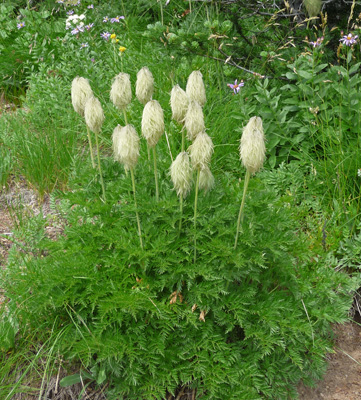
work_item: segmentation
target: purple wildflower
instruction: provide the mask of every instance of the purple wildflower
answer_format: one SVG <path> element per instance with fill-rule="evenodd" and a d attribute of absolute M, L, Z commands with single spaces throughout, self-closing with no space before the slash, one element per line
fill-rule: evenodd
<path fill-rule="evenodd" d="M 324 37 L 319 37 L 321 38 L 316 38 L 318 39 L 314 42 L 310 42 L 308 43 L 314 47 L 314 48 L 320 46 L 322 43 L 324 39 Z"/>
<path fill-rule="evenodd" d="M 244 86 L 244 83 L 242 79 L 240 83 L 238 83 L 237 78 L 234 83 L 235 84 L 227 84 L 227 86 L 231 88 L 234 92 L 234 94 L 237 94 L 239 92 L 240 88 Z"/>
<path fill-rule="evenodd" d="M 88 47 L 89 47 L 88 43 L 82 43 L 80 48 L 82 49 Z"/>
<path fill-rule="evenodd" d="M 25 22 L 21 22 L 17 24 L 17 28 L 19 29 L 23 29 L 21 28 L 25 27 Z"/>
<path fill-rule="evenodd" d="M 110 17 L 106 16 L 103 18 L 103 22 L 109 22 L 109 18 Z"/>
<path fill-rule="evenodd" d="M 75 35 L 79 33 L 80 32 L 78 28 L 74 28 L 71 32 L 72 35 Z"/>
<path fill-rule="evenodd" d="M 119 20 L 126 18 L 123 16 L 118 16 L 116 17 L 111 19 L 111 23 L 117 22 L 118 23 L 121 21 Z"/>
<path fill-rule="evenodd" d="M 69 10 L 67 13 L 67 15 L 71 15 L 74 14 L 74 10 Z"/>
<path fill-rule="evenodd" d="M 81 24 L 77 25 L 77 27 L 75 28 L 77 28 L 79 32 L 84 32 L 84 27 L 82 22 Z"/>
<path fill-rule="evenodd" d="M 95 58 L 93 56 L 91 59 L 92 64 L 93 63 L 95 62 Z"/>
<path fill-rule="evenodd" d="M 89 31 L 94 25 L 94 23 L 91 23 L 87 25 L 84 27 Z"/>
<path fill-rule="evenodd" d="M 86 7 L 89 9 L 93 9 L 94 7 L 94 5 L 92 4 Z"/>
<path fill-rule="evenodd" d="M 101 37 L 106 40 L 110 40 L 109 39 L 111 35 L 109 32 L 104 32 L 100 34 Z"/>
<path fill-rule="evenodd" d="M 339 41 L 343 44 L 347 46 L 351 46 L 357 42 L 358 36 L 358 35 L 353 36 L 352 33 L 350 33 L 348 34 L 343 36 Z"/>

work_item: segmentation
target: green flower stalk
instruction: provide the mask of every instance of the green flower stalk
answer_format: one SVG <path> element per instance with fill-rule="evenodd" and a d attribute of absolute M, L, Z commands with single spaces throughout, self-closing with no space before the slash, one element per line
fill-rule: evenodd
<path fill-rule="evenodd" d="M 86 101 L 84 112 L 85 119 L 87 126 L 95 135 L 97 152 L 97 156 L 98 166 L 103 195 L 103 200 L 106 201 L 105 189 L 102 172 L 100 160 L 100 152 L 98 138 L 98 134 L 100 131 L 105 118 L 104 115 L 103 110 L 100 103 L 98 99 L 93 96 Z"/>
<path fill-rule="evenodd" d="M 182 227 L 183 199 L 189 194 L 192 184 L 192 170 L 190 162 L 188 152 L 181 152 L 174 161 L 171 165 L 170 170 L 170 175 L 175 189 L 180 200 L 180 207 L 181 217 L 179 223 L 179 235 Z"/>
<path fill-rule="evenodd" d="M 154 79 L 152 74 L 150 70 L 145 66 L 137 73 L 136 88 L 136 96 L 140 103 L 144 105 L 151 100 L 153 95 L 154 89 Z"/>
<path fill-rule="evenodd" d="M 186 93 L 191 100 L 197 101 L 200 106 L 203 107 L 206 102 L 206 93 L 204 84 L 202 76 L 202 73 L 199 71 L 193 71 L 189 76 L 187 82 L 186 89 Z"/>
<path fill-rule="evenodd" d="M 71 94 L 72 102 L 74 109 L 80 116 L 84 117 L 85 104 L 90 97 L 93 96 L 93 93 L 88 80 L 84 78 L 80 77 L 73 78 L 71 89 Z M 95 164 L 94 159 L 92 144 L 90 132 L 87 125 L 87 133 L 90 151 L 92 167 L 95 168 Z"/>
<path fill-rule="evenodd" d="M 164 123 L 164 116 L 163 111 L 158 101 L 154 100 L 150 100 L 144 107 L 141 126 L 142 134 L 147 141 L 148 146 L 153 150 L 154 166 L 155 181 L 156 189 L 156 200 L 159 201 L 159 190 L 157 169 L 156 156 L 156 152 L 155 147 L 163 133 L 165 128 Z"/>
<path fill-rule="evenodd" d="M 239 233 L 240 224 L 243 220 L 243 212 L 246 194 L 250 177 L 260 170 L 262 168 L 264 161 L 266 148 L 265 147 L 265 139 L 263 129 L 262 119 L 256 116 L 251 118 L 246 126 L 243 130 L 239 148 L 241 160 L 246 169 L 246 173 L 243 194 L 237 222 L 237 227 L 234 248 L 236 250 Z"/>
<path fill-rule="evenodd" d="M 135 184 L 134 173 L 134 169 L 138 161 L 139 153 L 139 143 L 140 139 L 135 129 L 132 125 L 126 125 L 124 128 L 119 125 L 114 129 L 112 137 L 114 156 L 115 160 L 123 164 L 126 171 L 130 170 L 131 175 L 135 207 L 136 211 L 136 215 L 138 230 L 138 234 L 140 242 L 141 247 L 143 250 L 143 246 L 141 228 L 139 216 L 137 208 Z"/>
<path fill-rule="evenodd" d="M 205 168 L 209 165 L 213 151 L 213 143 L 211 138 L 204 132 L 200 132 L 196 137 L 193 143 L 189 148 L 191 160 L 193 168 L 197 171 L 195 199 L 194 212 L 194 226 L 195 230 L 194 245 L 194 262 L 196 262 L 196 230 L 197 210 L 198 194 L 200 178 L 200 174 L 201 170 Z"/>

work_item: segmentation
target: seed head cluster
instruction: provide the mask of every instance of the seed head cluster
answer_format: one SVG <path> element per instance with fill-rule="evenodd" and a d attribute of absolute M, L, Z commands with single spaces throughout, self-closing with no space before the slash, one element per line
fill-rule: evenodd
<path fill-rule="evenodd" d="M 187 111 L 189 104 L 189 98 L 184 90 L 177 84 L 172 89 L 170 98 L 170 102 L 172 113 L 172 118 L 176 121 L 181 124 L 183 124 Z"/>
<path fill-rule="evenodd" d="M 191 100 L 188 107 L 185 118 L 185 125 L 187 132 L 187 136 L 190 141 L 194 141 L 199 133 L 205 131 L 204 117 L 202 108 L 197 101 Z"/>
<path fill-rule="evenodd" d="M 188 96 L 191 100 L 197 101 L 202 108 L 206 102 L 206 94 L 201 72 L 199 71 L 193 71 L 189 76 L 187 82 L 186 88 L 186 92 Z"/>
<path fill-rule="evenodd" d="M 85 105 L 84 115 L 86 123 L 90 130 L 95 133 L 99 133 L 101 129 L 102 125 L 104 121 L 104 113 L 101 104 L 99 100 L 92 95 L 87 101 Z"/>
<path fill-rule="evenodd" d="M 140 103 L 144 105 L 151 100 L 153 95 L 154 89 L 154 79 L 152 74 L 150 70 L 145 66 L 137 73 L 136 90 L 136 96 Z"/>
<path fill-rule="evenodd" d="M 248 124 L 244 127 L 242 137 L 241 136 L 239 151 L 240 149 L 240 156 L 242 163 L 251 174 L 255 174 L 257 172 L 262 168 L 265 156 L 265 139 L 263 129 L 262 119 L 258 117 L 254 116 L 249 120 Z"/>
<path fill-rule="evenodd" d="M 188 152 L 181 152 L 176 158 L 171 165 L 170 170 L 171 179 L 178 196 L 182 196 L 184 198 L 187 196 L 191 189 L 192 183 L 192 170 L 190 162 Z"/>
<path fill-rule="evenodd" d="M 199 181 L 199 189 L 203 189 L 206 193 L 207 192 L 213 188 L 214 184 L 214 177 L 209 167 L 207 165 L 200 170 Z"/>
<path fill-rule="evenodd" d="M 131 101 L 132 96 L 131 87 L 130 76 L 126 73 L 119 73 L 115 78 L 111 88 L 110 94 L 110 98 L 114 105 L 120 110 L 124 110 Z"/>
<path fill-rule="evenodd" d="M 197 136 L 192 144 L 189 148 L 192 165 L 194 169 L 198 169 L 202 170 L 203 168 L 207 167 L 210 162 L 213 151 L 213 143 L 211 138 L 204 132 L 200 132 Z"/>
<path fill-rule="evenodd" d="M 85 103 L 93 94 L 92 90 L 89 83 L 88 79 L 80 77 L 76 77 L 72 82 L 71 93 L 72 102 L 74 109 L 79 115 L 84 116 Z"/>
<path fill-rule="evenodd" d="M 163 111 L 158 101 L 154 100 L 150 100 L 145 106 L 143 111 L 142 122 L 141 126 L 142 134 L 147 141 L 150 148 L 155 147 L 160 138 L 164 132 L 164 116 Z"/>
<path fill-rule="evenodd" d="M 112 137 L 114 156 L 115 160 L 123 164 L 126 170 L 133 169 L 136 165 L 138 160 L 139 154 L 139 137 L 135 129 L 132 125 L 126 125 L 124 128 L 119 125 L 114 129 Z"/>

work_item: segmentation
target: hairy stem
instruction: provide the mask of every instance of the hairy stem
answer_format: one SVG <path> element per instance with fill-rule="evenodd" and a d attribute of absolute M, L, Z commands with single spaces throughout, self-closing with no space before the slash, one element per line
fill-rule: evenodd
<path fill-rule="evenodd" d="M 87 124 L 87 132 L 89 145 L 90 149 L 90 153 L 91 159 L 92 167 L 95 168 L 95 165 L 93 151 L 91 137 L 90 129 L 89 128 Z"/>
<path fill-rule="evenodd" d="M 158 178 L 157 169 L 156 154 L 156 150 L 154 146 L 152 150 L 153 150 L 154 168 L 155 181 L 156 191 L 156 200 L 158 203 L 159 199 L 159 193 Z"/>
<path fill-rule="evenodd" d="M 96 142 L 97 154 L 97 158 L 99 171 L 100 177 L 101 186 L 102 186 L 103 199 L 104 203 L 106 201 L 105 188 L 104 184 L 103 177 L 100 160 L 100 155 L 98 139 L 98 135 L 99 134 L 95 133 Z"/>
<path fill-rule="evenodd" d="M 197 211 L 198 193 L 199 184 L 200 168 L 198 168 L 197 171 L 196 185 L 195 192 L 195 196 L 194 215 L 194 236 L 194 264 L 196 261 L 196 227 Z"/>
<path fill-rule="evenodd" d="M 141 247 L 143 250 L 143 245 L 142 238 L 140 222 L 137 206 L 135 190 L 135 184 L 134 173 L 133 168 L 130 169 L 132 182 L 134 201 L 136 213 L 137 224 L 138 228 L 138 233 Z"/>
<path fill-rule="evenodd" d="M 235 240 L 234 249 L 236 249 L 237 245 L 240 227 L 240 223 L 243 222 L 243 211 L 245 202 L 245 198 L 250 178 L 250 173 L 248 169 L 246 173 L 245 180 L 243 194 L 242 200 L 238 217 L 237 223 L 237 227 Z"/>

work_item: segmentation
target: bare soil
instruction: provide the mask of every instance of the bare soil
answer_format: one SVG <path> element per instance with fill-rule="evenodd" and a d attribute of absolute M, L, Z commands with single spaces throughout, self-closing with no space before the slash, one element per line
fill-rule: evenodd
<path fill-rule="evenodd" d="M 327 356 L 328 368 L 323 380 L 318 383 L 316 387 L 312 388 L 306 387 L 301 383 L 298 388 L 300 400 L 361 400 L 361 320 L 358 313 L 354 321 L 341 325 L 335 325 L 334 330 L 336 338 L 334 353 Z M 15 207 L 20 201 L 24 210 L 29 210 L 34 216 L 42 212 L 45 219 L 52 214 L 47 197 L 44 202 L 40 203 L 34 191 L 28 188 L 23 180 L 12 184 L 7 189 L 3 188 L 0 194 L 0 236 L 0 266 L 4 268 L 11 244 L 12 231 L 16 217 L 13 213 L 9 212 L 9 207 Z M 45 393 L 45 398 L 63 400 L 78 399 L 79 394 L 83 389 L 82 385 L 74 386 L 70 389 L 58 387 L 59 375 L 49 380 Z M 195 392 L 187 388 L 179 390 L 175 397 L 169 396 L 166 400 L 192 400 L 196 398 Z M 61 230 L 57 218 L 51 218 L 46 232 L 54 239 Z M 92 399 L 105 399 L 102 392 L 88 390 L 83 398 Z M 15 400 L 23 399 L 30 400 L 39 398 L 39 393 L 33 396 L 28 394 L 24 396 L 16 395 Z M 0 304 L 6 300 L 0 287 Z M 67 376 L 65 371 L 59 370 L 60 376 Z"/>

